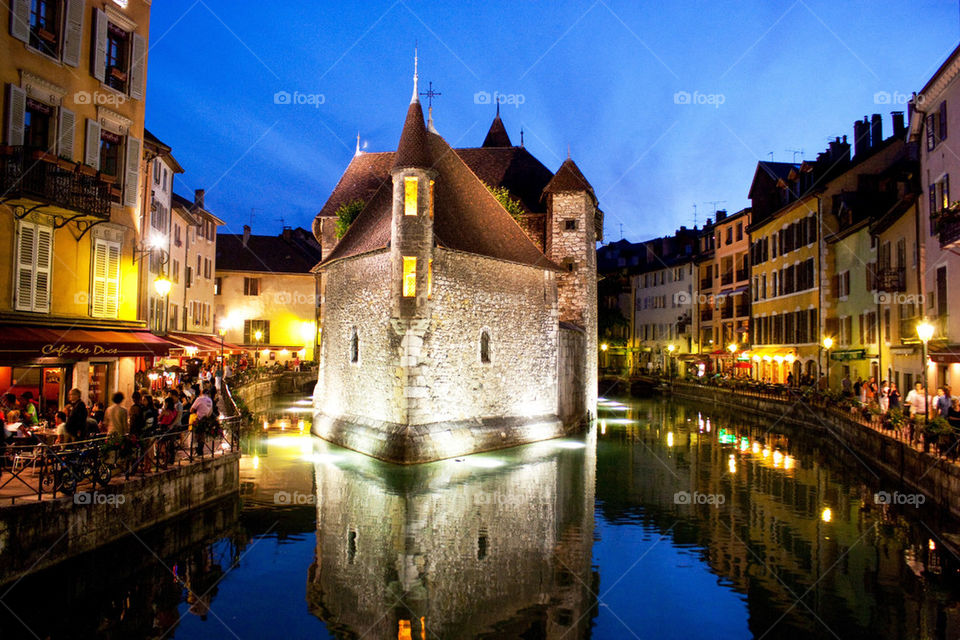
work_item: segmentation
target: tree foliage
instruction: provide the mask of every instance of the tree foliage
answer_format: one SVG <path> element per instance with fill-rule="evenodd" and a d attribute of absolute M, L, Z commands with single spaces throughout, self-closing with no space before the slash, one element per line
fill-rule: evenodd
<path fill-rule="evenodd" d="M 336 210 L 335 215 L 337 219 L 335 227 L 336 238 L 339 239 L 343 237 L 355 219 L 364 208 L 366 204 L 361 200 L 357 199 L 343 204 Z"/>
<path fill-rule="evenodd" d="M 526 213 L 520 201 L 512 197 L 509 190 L 505 187 L 501 186 L 492 186 L 484 182 L 484 184 L 491 193 L 500 203 L 507 212 L 517 221 Z"/>

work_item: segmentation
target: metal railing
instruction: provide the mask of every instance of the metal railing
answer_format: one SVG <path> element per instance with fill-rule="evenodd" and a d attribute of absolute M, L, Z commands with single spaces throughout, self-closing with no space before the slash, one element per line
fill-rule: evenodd
<path fill-rule="evenodd" d="M 939 239 L 941 248 L 952 248 L 956 245 L 960 244 L 960 216 L 956 216 L 942 220 L 939 225 Z"/>
<path fill-rule="evenodd" d="M 876 287 L 879 291 L 888 292 L 902 292 L 906 290 L 906 285 L 905 268 L 901 267 L 899 268 L 888 268 L 877 271 L 876 276 Z"/>
<path fill-rule="evenodd" d="M 111 184 L 103 180 L 97 175 L 88 175 L 79 171 L 79 166 L 71 162 L 58 161 L 41 150 L 23 146 L 2 146 L 0 150 L 0 192 L 6 194 L 6 198 L 27 197 L 66 209 L 102 218 L 109 219 L 111 202 Z"/>

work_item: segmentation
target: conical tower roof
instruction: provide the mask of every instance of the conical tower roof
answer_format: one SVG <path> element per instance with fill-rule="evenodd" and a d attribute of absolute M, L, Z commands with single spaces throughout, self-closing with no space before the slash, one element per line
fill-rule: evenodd
<path fill-rule="evenodd" d="M 397 148 L 393 169 L 416 167 L 417 168 L 430 168 L 432 164 L 427 143 L 427 133 L 421 105 L 418 99 L 414 98 L 410 104 Z"/>
<path fill-rule="evenodd" d="M 499 114 L 499 103 L 497 106 L 497 113 L 483 142 L 482 147 L 511 147 L 512 145 L 504 125 Z"/>

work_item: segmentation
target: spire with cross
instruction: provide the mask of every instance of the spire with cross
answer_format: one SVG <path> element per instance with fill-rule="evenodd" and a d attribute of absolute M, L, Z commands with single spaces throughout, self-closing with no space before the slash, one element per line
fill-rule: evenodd
<path fill-rule="evenodd" d="M 434 91 L 432 87 L 432 80 L 428 84 L 428 92 L 422 92 L 418 95 L 424 96 L 428 98 L 428 130 L 434 131 L 432 116 L 432 101 L 434 97 L 441 96 L 441 92 Z"/>

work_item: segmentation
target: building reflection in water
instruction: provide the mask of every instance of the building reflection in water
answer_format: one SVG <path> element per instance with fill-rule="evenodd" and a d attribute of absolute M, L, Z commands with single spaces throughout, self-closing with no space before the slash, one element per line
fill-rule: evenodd
<path fill-rule="evenodd" d="M 595 465 L 595 431 L 581 439 L 549 441 L 505 451 L 409 467 L 391 466 L 317 441 L 314 452 L 317 509 L 316 556 L 308 574 L 307 595 L 309 607 L 337 637 L 396 637 L 401 639 L 497 637 L 586 638 L 595 612 L 597 580 L 591 569 Z"/>
<path fill-rule="evenodd" d="M 671 536 L 673 544 L 702 558 L 727 586 L 745 595 L 752 635 L 823 637 L 957 638 L 960 633 L 960 591 L 957 577 L 960 561 L 939 542 L 941 525 L 956 527 L 933 508 L 884 504 L 874 497 L 879 490 L 894 491 L 886 481 L 876 477 L 831 435 L 816 436 L 779 424 L 774 432 L 769 421 L 754 420 L 734 411 L 698 408 L 695 404 L 648 400 L 626 403 L 608 402 L 600 415 L 597 471 L 598 517 L 615 524 L 641 525 Z M 720 503 L 677 500 L 678 492 L 722 497 Z"/>

